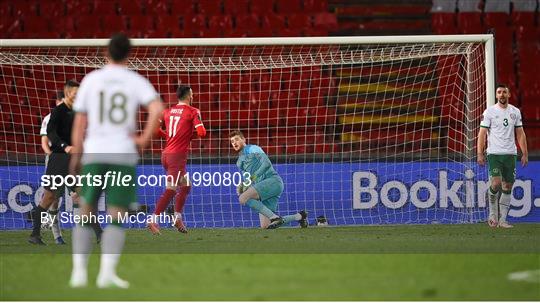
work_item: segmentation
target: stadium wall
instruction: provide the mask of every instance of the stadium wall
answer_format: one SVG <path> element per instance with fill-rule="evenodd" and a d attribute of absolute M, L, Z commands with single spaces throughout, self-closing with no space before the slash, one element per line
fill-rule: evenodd
<path fill-rule="evenodd" d="M 302 209 L 309 210 L 312 225 L 316 216 L 325 216 L 331 225 L 360 224 L 448 224 L 484 221 L 487 214 L 485 191 L 487 187 L 487 169 L 478 167 L 474 164 L 467 166 L 463 163 L 437 162 L 394 163 L 379 162 L 375 163 L 310 163 L 276 164 L 275 167 L 285 182 L 285 191 L 280 199 L 279 214 L 292 213 Z M 234 185 L 227 186 L 214 181 L 208 186 L 193 186 L 185 208 L 184 217 L 189 227 L 256 227 L 259 223 L 258 217 L 247 207 L 239 206 Z M 43 190 L 39 183 L 44 170 L 44 166 L 0 166 L 0 229 L 22 229 L 32 227 L 27 213 L 41 197 Z M 540 222 L 540 161 L 533 161 L 525 168 L 518 168 L 509 221 L 514 223 L 525 222 Z M 207 172 L 217 175 L 237 172 L 233 164 L 192 164 L 187 167 L 191 174 Z M 139 203 L 151 212 L 164 187 L 154 186 L 138 187 Z M 153 175 L 164 174 L 161 165 L 139 165 L 138 174 Z M 67 193 L 62 199 L 61 210 L 72 211 L 72 202 Z M 145 227 L 141 223 L 129 227 Z M 104 209 L 103 199 L 100 203 L 100 210 Z M 457 179 L 465 176 L 466 180 Z M 69 227 L 69 223 L 62 226 Z"/>

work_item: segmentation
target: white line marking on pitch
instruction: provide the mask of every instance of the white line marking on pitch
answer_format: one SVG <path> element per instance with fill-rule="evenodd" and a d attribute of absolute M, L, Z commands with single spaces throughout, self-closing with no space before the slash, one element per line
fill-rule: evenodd
<path fill-rule="evenodd" d="M 540 269 L 538 270 L 532 270 L 517 272 L 512 273 L 508 274 L 508 280 L 515 281 L 521 281 L 535 283 L 540 283 Z"/>

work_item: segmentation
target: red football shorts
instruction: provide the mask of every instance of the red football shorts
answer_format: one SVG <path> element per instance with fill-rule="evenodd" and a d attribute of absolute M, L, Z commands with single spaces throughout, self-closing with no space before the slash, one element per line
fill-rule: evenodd
<path fill-rule="evenodd" d="M 172 177 L 173 183 L 174 181 L 176 185 L 180 185 L 179 178 L 183 177 L 186 173 L 187 153 L 170 153 L 166 154 L 162 154 L 161 161 L 167 175 Z"/>

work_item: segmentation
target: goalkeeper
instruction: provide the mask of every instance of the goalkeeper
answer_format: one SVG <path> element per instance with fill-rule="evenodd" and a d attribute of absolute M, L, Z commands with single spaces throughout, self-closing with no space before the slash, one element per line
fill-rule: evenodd
<path fill-rule="evenodd" d="M 246 186 L 242 183 L 238 186 L 239 202 L 243 205 L 247 205 L 254 210 L 259 213 L 261 228 L 266 229 L 274 229 L 294 221 L 298 221 L 301 227 L 307 227 L 307 212 L 303 210 L 298 213 L 281 217 L 276 214 L 277 206 L 279 199 L 284 188 L 282 179 L 274 169 L 269 158 L 259 146 L 255 145 L 246 145 L 246 140 L 241 131 L 233 131 L 229 136 L 231 144 L 234 150 L 239 153 L 239 157 L 237 161 L 237 166 L 243 174 L 249 173 L 251 181 L 250 186 Z M 243 182 L 250 183 L 248 180 Z"/>

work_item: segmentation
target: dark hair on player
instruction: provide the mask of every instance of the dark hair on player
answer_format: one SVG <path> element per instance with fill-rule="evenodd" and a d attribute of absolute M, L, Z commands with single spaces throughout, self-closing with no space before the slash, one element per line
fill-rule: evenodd
<path fill-rule="evenodd" d="M 185 100 L 189 93 L 191 89 L 191 87 L 186 85 L 180 85 L 177 90 L 177 96 L 179 100 Z"/>
<path fill-rule="evenodd" d="M 509 92 L 509 88 L 508 85 L 507 85 L 503 83 L 499 83 L 496 85 L 496 89 L 499 88 L 504 88 L 508 90 Z"/>
<path fill-rule="evenodd" d="M 67 80 L 64 86 L 65 87 L 73 88 L 74 87 L 78 87 L 80 86 L 79 82 L 75 81 L 77 80 L 71 79 L 69 80 Z"/>
<path fill-rule="evenodd" d="M 55 100 L 62 100 L 65 96 L 64 91 L 58 91 L 55 96 Z"/>
<path fill-rule="evenodd" d="M 130 52 L 131 48 L 131 44 L 129 38 L 125 34 L 121 33 L 115 33 L 111 38 L 109 42 L 108 48 L 108 52 L 111 59 L 115 62 L 121 62 L 125 60 L 128 56 Z"/>
<path fill-rule="evenodd" d="M 245 139 L 245 137 L 241 131 L 239 130 L 235 130 L 233 131 L 229 134 L 229 138 L 231 138 L 235 136 L 239 136 L 244 139 Z"/>

